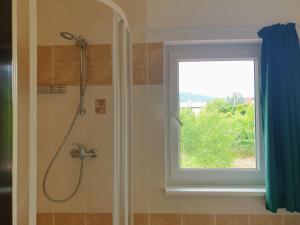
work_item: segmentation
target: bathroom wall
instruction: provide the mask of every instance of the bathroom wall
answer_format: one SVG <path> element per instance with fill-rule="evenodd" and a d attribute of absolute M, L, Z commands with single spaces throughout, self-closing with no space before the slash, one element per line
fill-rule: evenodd
<path fill-rule="evenodd" d="M 134 118 L 133 179 L 134 198 L 135 224 L 148 225 L 188 224 L 192 225 L 211 224 L 215 225 L 234 224 L 248 225 L 261 224 L 277 225 L 290 224 L 300 224 L 300 218 L 298 214 L 291 215 L 282 210 L 278 215 L 272 215 L 266 210 L 264 197 L 220 196 L 168 196 L 165 192 L 165 173 L 164 106 L 164 76 L 162 55 L 163 46 L 162 43 L 152 56 L 145 59 L 148 63 L 147 71 L 144 73 L 146 82 L 134 86 L 134 105 L 133 114 Z M 228 39 L 236 38 L 249 39 L 257 38 L 256 33 L 260 27 L 273 23 L 293 21 L 300 23 L 299 1 L 290 0 L 286 1 L 238 1 L 234 0 L 226 1 L 205 0 L 201 1 L 194 0 L 184 1 L 171 1 L 147 0 L 147 17 L 148 43 L 163 41 L 208 39 L 212 37 L 216 39 L 224 37 Z M 153 72 L 160 82 L 150 83 Z M 139 60 L 134 67 L 143 64 Z M 153 60 L 157 63 L 152 66 Z M 199 32 L 192 29 L 200 29 Z"/>
<path fill-rule="evenodd" d="M 38 225 L 99 224 L 108 225 L 112 223 L 113 159 L 113 99 L 111 53 L 112 31 L 112 11 L 95 0 L 38 0 L 38 86 L 61 84 L 66 85 L 66 94 L 38 94 L 38 208 L 37 217 Z M 42 191 L 42 183 L 46 168 L 62 139 L 73 117 L 78 103 L 79 91 L 79 69 L 80 61 L 78 48 L 71 42 L 64 39 L 58 33 L 62 31 L 67 31 L 85 36 L 89 43 L 90 69 L 87 81 L 87 87 L 85 99 L 86 115 L 80 117 L 61 155 L 55 164 L 47 182 L 50 194 L 59 197 L 65 196 L 73 189 L 79 172 L 79 161 L 71 158 L 69 154 L 73 143 L 84 143 L 89 148 L 96 148 L 99 152 L 99 156 L 93 160 L 86 160 L 84 170 L 82 185 L 74 198 L 65 203 L 55 204 L 48 201 Z M 127 0 L 117 1 L 124 9 L 128 15 L 133 41 L 145 53 L 145 32 L 146 18 L 144 14 L 145 10 L 145 1 Z M 145 82 L 144 78 L 135 78 L 136 82 Z M 146 69 L 146 65 L 141 65 L 142 68 Z"/>
<path fill-rule="evenodd" d="M 208 30 L 215 29 L 225 29 L 258 28 L 269 24 L 278 23 L 293 22 L 300 23 L 300 16 L 299 12 L 300 2 L 296 0 L 287 0 L 283 1 L 279 0 L 263 0 L 265 1 L 255 0 L 244 1 L 234 0 L 221 1 L 215 0 L 189 0 L 185 1 L 175 0 L 167 0 L 163 1 L 157 0 L 147 0 L 147 30 L 164 29 L 163 33 L 167 31 L 171 32 L 177 29 L 204 29 Z M 189 31 L 185 30 L 181 30 L 187 34 Z M 197 32 L 193 31 L 192 34 L 197 35 Z M 256 32 L 254 32 L 252 37 L 255 37 Z M 230 30 L 231 35 L 234 30 Z"/>
<path fill-rule="evenodd" d="M 38 188 L 38 212 L 48 214 L 39 214 L 38 219 L 39 224 L 43 224 L 42 220 L 49 216 L 57 221 L 62 217 L 64 221 L 69 213 L 77 213 L 79 217 L 88 213 L 102 216 L 106 213 L 112 212 L 113 154 L 113 117 L 111 51 L 112 27 L 112 10 L 95 1 L 90 0 L 84 1 L 80 0 L 70 1 L 47 1 L 38 1 L 38 87 L 53 85 L 66 85 L 66 92 L 61 94 L 43 94 L 38 92 Z M 78 159 L 71 158 L 70 153 L 74 143 L 84 143 L 88 149 L 96 148 L 100 154 L 95 160 L 89 159 L 85 160 L 82 183 L 78 192 L 71 200 L 65 203 L 55 204 L 47 200 L 42 190 L 42 183 L 46 168 L 61 142 L 69 127 L 77 109 L 79 101 L 80 55 L 79 48 L 71 41 L 64 39 L 59 34 L 63 31 L 83 35 L 89 42 L 89 54 L 90 60 L 86 94 L 84 100 L 86 114 L 79 117 L 70 136 L 67 141 L 62 152 L 50 171 L 47 185 L 50 195 L 56 198 L 62 198 L 73 191 L 79 174 L 80 163 Z"/>
<path fill-rule="evenodd" d="M 257 27 L 277 21 L 300 20 L 296 9 L 299 4 L 296 0 L 280 1 L 253 1 L 243 2 L 232 0 L 225 3 L 218 1 L 198 1 L 118 0 L 119 5 L 126 11 L 133 35 L 133 160 L 133 184 L 133 205 L 135 225 L 224 225 L 228 224 L 247 225 L 299 225 L 299 216 L 291 216 L 282 211 L 277 215 L 271 215 L 265 210 L 263 197 L 214 196 L 167 196 L 164 191 L 165 183 L 164 97 L 163 42 L 153 43 L 155 40 L 170 41 L 166 36 L 152 39 L 153 35 L 152 29 L 207 28 Z M 52 224 L 58 225 L 79 224 L 111 224 L 112 174 L 112 101 L 111 70 L 109 50 L 111 41 L 110 11 L 89 0 L 64 1 L 52 0 L 39 0 L 38 9 L 38 33 L 39 85 L 45 85 L 51 83 L 67 83 L 67 93 L 60 95 L 38 95 L 39 167 L 39 186 L 46 167 L 70 121 L 76 105 L 78 94 L 78 51 L 57 34 L 63 30 L 84 34 L 92 44 L 90 48 L 92 64 L 87 95 L 87 115 L 78 125 L 71 140 L 88 142 L 91 147 L 99 146 L 100 155 L 96 160 L 87 162 L 82 188 L 73 200 L 64 204 L 49 204 L 41 192 L 41 186 L 38 187 L 38 217 L 39 225 Z M 54 169 L 49 181 L 51 192 L 62 195 L 73 187 L 77 172 L 78 163 L 68 157 L 68 147 Z M 95 99 L 106 99 L 106 114 L 95 114 Z M 78 21 L 78 15 L 85 19 Z M 256 37 L 254 32 L 249 38 Z M 148 28 L 148 39 L 145 32 Z M 70 146 L 71 141 L 66 145 Z"/>

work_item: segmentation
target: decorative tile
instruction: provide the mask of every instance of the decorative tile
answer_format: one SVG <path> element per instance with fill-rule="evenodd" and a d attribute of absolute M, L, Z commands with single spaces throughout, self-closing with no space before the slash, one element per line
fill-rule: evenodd
<path fill-rule="evenodd" d="M 39 46 L 37 49 L 37 74 L 38 84 L 41 85 L 50 85 L 52 82 L 52 47 L 50 46 Z"/>
<path fill-rule="evenodd" d="M 283 225 L 283 216 L 281 215 L 250 215 L 249 218 L 249 225 Z"/>
<path fill-rule="evenodd" d="M 106 114 L 106 100 L 104 99 L 96 99 L 95 102 L 95 113 L 98 114 Z"/>
<path fill-rule="evenodd" d="M 181 223 L 181 221 L 180 214 L 150 214 L 150 225 L 180 225 Z"/>
<path fill-rule="evenodd" d="M 112 225 L 112 213 L 87 213 L 86 216 L 86 224 L 84 225 Z"/>
<path fill-rule="evenodd" d="M 37 216 L 37 225 L 53 225 L 53 217 L 54 217 L 52 213 L 38 213 Z"/>
<path fill-rule="evenodd" d="M 152 43 L 148 44 L 148 84 L 153 85 L 163 84 L 164 82 L 164 68 L 163 49 L 163 44 L 161 43 Z"/>
<path fill-rule="evenodd" d="M 87 84 L 90 85 L 112 85 L 112 56 L 111 51 L 112 53 L 111 45 L 107 44 L 102 44 L 104 45 L 92 45 L 88 48 L 90 59 L 90 64 L 89 66 L 90 70 L 88 74 L 87 80 Z"/>
<path fill-rule="evenodd" d="M 56 213 L 54 216 L 54 225 L 85 225 L 85 215 L 82 213 Z"/>
<path fill-rule="evenodd" d="M 135 213 L 134 216 L 134 225 L 150 225 L 150 214 L 146 213 Z"/>
<path fill-rule="evenodd" d="M 147 44 L 143 43 L 138 43 L 140 44 L 133 44 L 133 57 L 133 84 L 136 85 L 143 85 L 147 84 Z"/>
<path fill-rule="evenodd" d="M 41 85 L 57 84 L 74 85 L 79 85 L 80 79 L 80 49 L 74 45 L 62 45 L 58 46 L 38 46 L 38 84 Z M 163 48 L 163 43 L 153 43 L 149 44 L 143 43 L 138 44 L 133 44 L 133 84 L 138 85 L 155 84 L 163 84 L 164 77 Z M 103 44 L 101 45 L 90 45 L 88 48 L 90 58 L 89 71 L 87 79 L 87 85 L 112 85 L 112 50 L 110 44 Z"/>
<path fill-rule="evenodd" d="M 56 84 L 75 85 L 79 85 L 80 81 L 80 51 L 78 47 L 74 45 L 69 45 L 71 46 L 54 46 L 53 53 L 53 60 L 54 68 L 53 83 Z"/>
<path fill-rule="evenodd" d="M 217 214 L 216 217 L 216 225 L 248 225 L 248 215 L 230 214 Z"/>
<path fill-rule="evenodd" d="M 215 216 L 212 214 L 183 214 L 182 217 L 182 225 L 215 225 Z"/>

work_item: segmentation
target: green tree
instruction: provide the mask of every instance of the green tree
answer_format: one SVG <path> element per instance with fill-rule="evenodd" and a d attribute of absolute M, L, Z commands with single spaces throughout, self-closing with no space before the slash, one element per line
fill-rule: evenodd
<path fill-rule="evenodd" d="M 231 168 L 236 158 L 253 157 L 255 153 L 254 148 L 254 105 L 239 101 L 234 102 L 222 99 L 215 99 L 207 104 L 207 106 L 198 114 L 187 108 L 181 109 L 180 114 L 183 125 L 180 130 L 180 142 L 181 164 L 182 168 Z"/>

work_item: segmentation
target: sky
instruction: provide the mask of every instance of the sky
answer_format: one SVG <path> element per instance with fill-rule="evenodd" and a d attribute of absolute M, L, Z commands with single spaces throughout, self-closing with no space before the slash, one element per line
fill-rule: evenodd
<path fill-rule="evenodd" d="M 224 98 L 230 96 L 236 92 L 242 93 L 243 97 L 254 97 L 254 61 L 200 61 L 198 62 L 179 62 L 179 92 L 186 92 L 193 93 L 201 95 L 214 97 L 219 98 Z"/>

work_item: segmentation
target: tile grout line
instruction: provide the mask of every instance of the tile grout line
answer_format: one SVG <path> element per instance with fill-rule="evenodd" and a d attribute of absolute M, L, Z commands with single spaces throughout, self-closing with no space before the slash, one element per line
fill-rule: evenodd
<path fill-rule="evenodd" d="M 183 215 L 184 214 L 180 213 L 180 225 L 183 225 Z"/>
<path fill-rule="evenodd" d="M 148 225 L 150 225 L 150 219 L 151 213 L 148 213 Z"/>
<path fill-rule="evenodd" d="M 217 225 L 217 217 L 216 219 L 217 215 L 218 214 L 213 214 L 214 216 L 214 225 Z"/>
<path fill-rule="evenodd" d="M 250 214 L 247 214 L 247 221 L 248 225 L 250 225 Z"/>

